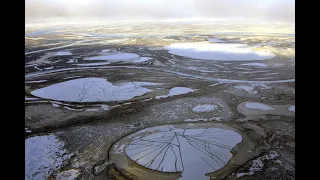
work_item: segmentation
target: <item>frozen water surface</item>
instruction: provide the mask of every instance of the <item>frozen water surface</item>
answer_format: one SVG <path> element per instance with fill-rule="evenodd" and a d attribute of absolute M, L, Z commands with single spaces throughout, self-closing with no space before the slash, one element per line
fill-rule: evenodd
<path fill-rule="evenodd" d="M 295 106 L 291 106 L 287 109 L 290 111 L 295 112 Z"/>
<path fill-rule="evenodd" d="M 143 62 L 147 61 L 154 58 L 146 57 L 140 57 L 139 59 L 131 61 L 134 62 L 138 62 L 136 63 Z"/>
<path fill-rule="evenodd" d="M 139 63 L 147 61 L 153 58 L 147 57 L 140 57 L 139 55 L 132 53 L 119 53 L 119 52 L 115 54 L 103 54 L 108 52 L 103 50 L 102 55 L 85 58 L 84 60 L 90 60 L 88 61 L 97 60 L 104 61 L 108 61 L 108 63 L 112 63 L 124 61 L 125 62 Z M 96 63 L 97 64 L 90 64 L 93 65 L 102 65 L 104 64 L 100 64 Z M 85 64 L 82 64 L 82 66 L 85 66 Z"/>
<path fill-rule="evenodd" d="M 251 103 L 245 103 L 245 107 L 251 109 L 268 110 L 275 110 L 269 106 L 266 105 L 261 103 L 249 102 Z"/>
<path fill-rule="evenodd" d="M 125 147 L 125 152 L 129 158 L 140 165 L 150 169 L 162 172 L 182 172 L 180 179 L 188 180 L 201 179 L 209 179 L 209 177 L 204 174 L 216 171 L 224 167 L 233 156 L 230 151 L 239 143 L 242 141 L 242 136 L 234 131 L 218 128 L 190 128 L 188 129 L 176 128 L 170 125 L 160 126 L 145 129 L 137 132 L 135 138 Z"/>
<path fill-rule="evenodd" d="M 160 99 L 169 97 L 177 95 L 186 94 L 191 92 L 195 92 L 196 91 L 190 88 L 182 87 L 175 87 L 171 89 L 170 90 L 168 95 L 166 95 L 156 96 L 155 99 Z"/>
<path fill-rule="evenodd" d="M 59 51 L 61 52 L 57 52 L 53 55 L 56 56 L 63 56 L 72 55 L 73 53 L 66 51 Z"/>
<path fill-rule="evenodd" d="M 190 92 L 192 92 L 196 91 L 190 88 L 182 87 L 175 87 L 173 88 L 169 91 L 169 96 L 173 96 L 177 95 L 186 94 Z"/>
<path fill-rule="evenodd" d="M 152 90 L 142 87 L 134 82 L 128 82 L 115 85 L 102 78 L 81 78 L 63 82 L 46 87 L 36 90 L 31 92 L 32 95 L 43 98 L 61 101 L 78 102 L 96 102 L 119 101 L 128 100 L 152 91 Z"/>
<path fill-rule="evenodd" d="M 69 159 L 73 155 L 68 154 L 64 148 L 63 150 L 64 143 L 58 139 L 54 135 L 50 135 L 46 136 L 36 136 L 25 139 L 25 180 L 39 180 L 46 179 L 53 173 L 59 170 L 64 163 L 64 161 Z"/>
<path fill-rule="evenodd" d="M 95 56 L 86 58 L 83 60 L 106 60 L 110 61 L 117 60 L 125 60 L 134 58 L 138 58 L 139 56 L 139 55 L 132 53 L 121 53 L 117 54 L 107 55 Z"/>
<path fill-rule="evenodd" d="M 275 57 L 274 53 L 262 51 L 254 51 L 249 47 L 243 44 L 226 44 L 201 43 L 175 43 L 165 47 L 171 54 L 197 59 L 210 60 L 235 61 L 261 60 L 270 59 Z"/>

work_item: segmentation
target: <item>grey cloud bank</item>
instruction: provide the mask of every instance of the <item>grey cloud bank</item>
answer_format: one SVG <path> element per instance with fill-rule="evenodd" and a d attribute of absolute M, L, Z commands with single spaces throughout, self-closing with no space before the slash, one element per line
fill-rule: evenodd
<path fill-rule="evenodd" d="M 56 18 L 68 19 L 75 18 L 101 18 L 109 20 L 120 19 L 130 20 L 143 19 L 176 19 L 182 18 L 186 19 L 191 18 L 231 18 L 254 19 L 259 19 L 263 21 L 273 21 L 294 23 L 295 15 L 295 4 L 294 0 L 209 0 L 90 0 L 70 0 L 66 1 L 60 0 L 26 0 L 25 12 L 26 18 L 26 22 Z"/>

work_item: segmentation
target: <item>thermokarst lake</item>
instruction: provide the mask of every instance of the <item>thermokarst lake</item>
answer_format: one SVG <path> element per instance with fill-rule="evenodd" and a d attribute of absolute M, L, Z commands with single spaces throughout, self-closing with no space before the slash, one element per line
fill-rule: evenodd
<path fill-rule="evenodd" d="M 27 25 L 25 31 L 25 180 L 60 179 L 116 179 L 120 180 L 129 179 L 141 180 L 158 179 L 180 180 L 239 179 L 295 179 L 295 43 L 294 26 L 279 24 L 251 24 L 220 22 L 188 22 L 159 22 L 155 23 L 141 22 L 133 24 L 117 22 L 107 24 L 47 25 Z"/>

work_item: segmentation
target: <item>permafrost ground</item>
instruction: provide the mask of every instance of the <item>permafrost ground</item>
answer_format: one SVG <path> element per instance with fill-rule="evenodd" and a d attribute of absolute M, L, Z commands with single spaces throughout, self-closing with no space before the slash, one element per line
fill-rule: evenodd
<path fill-rule="evenodd" d="M 269 25 L 261 24 L 233 24 L 225 22 L 213 23 L 151 23 L 95 25 L 60 26 L 54 27 L 27 26 L 25 37 L 25 156 L 25 179 L 183 179 L 295 179 L 295 44 L 294 27 L 280 24 Z"/>

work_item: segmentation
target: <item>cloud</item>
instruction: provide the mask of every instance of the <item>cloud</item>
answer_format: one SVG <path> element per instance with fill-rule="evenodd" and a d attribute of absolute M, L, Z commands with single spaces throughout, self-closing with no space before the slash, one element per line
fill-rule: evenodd
<path fill-rule="evenodd" d="M 116 18 L 129 20 L 132 19 L 158 19 L 181 18 L 256 18 L 267 21 L 272 20 L 290 22 L 294 22 L 295 6 L 294 0 L 69 0 L 65 1 L 61 0 L 26 0 L 26 21 L 30 21 L 38 19 L 55 18 L 103 18 L 112 20 Z"/>

